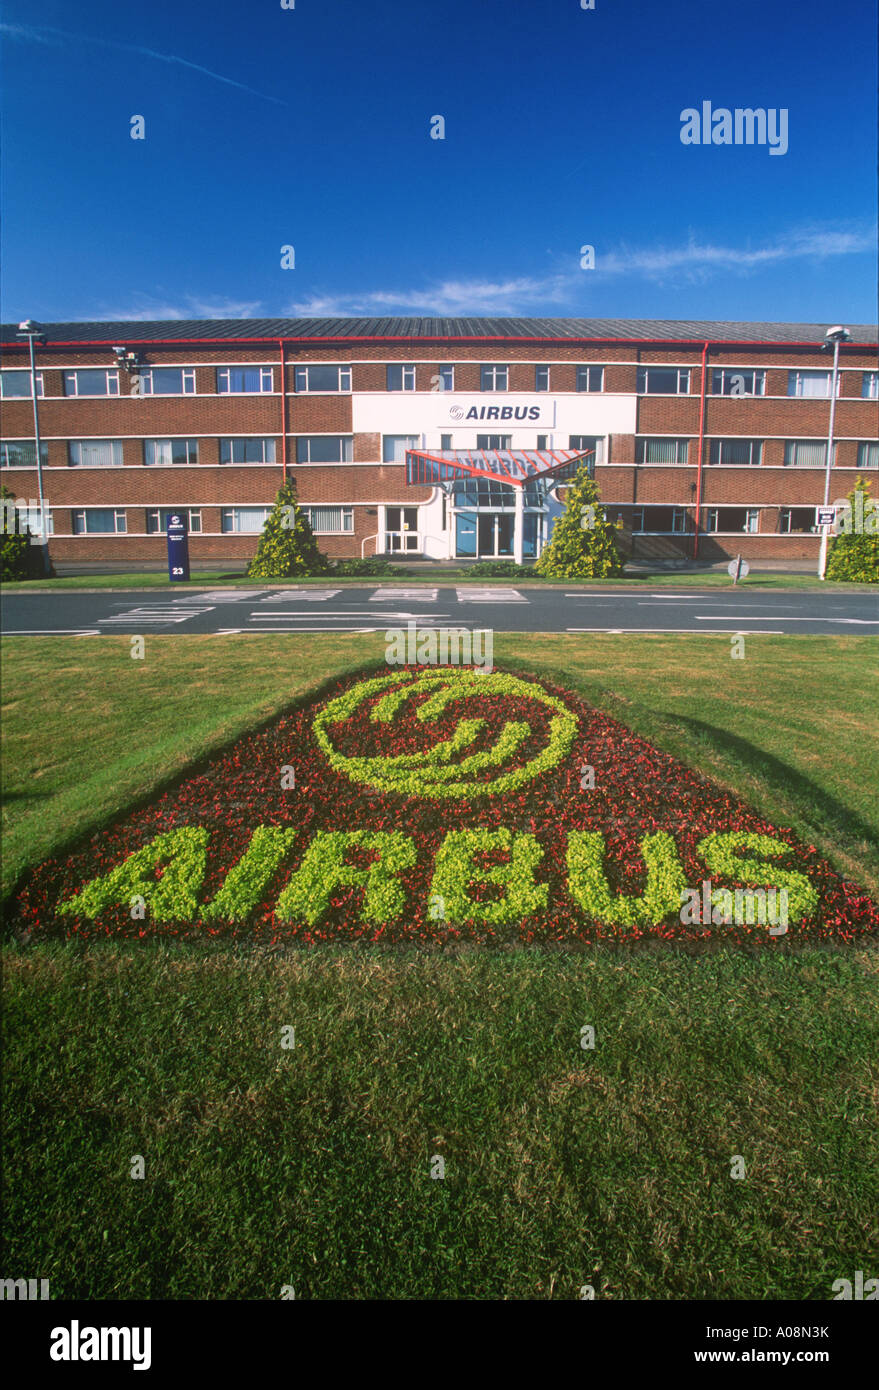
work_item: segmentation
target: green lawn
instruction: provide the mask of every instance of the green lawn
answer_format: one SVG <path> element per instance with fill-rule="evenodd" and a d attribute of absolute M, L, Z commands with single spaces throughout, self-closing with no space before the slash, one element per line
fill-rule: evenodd
<path fill-rule="evenodd" d="M 529 587 L 580 588 L 628 588 L 646 586 L 701 588 L 730 587 L 732 583 L 726 571 L 633 573 L 620 578 L 587 581 L 534 578 L 484 578 L 472 574 L 468 568 L 421 566 L 410 573 L 402 565 L 397 576 L 366 576 L 354 577 L 329 575 L 287 580 L 252 580 L 241 574 L 213 571 L 194 573 L 188 584 L 170 584 L 165 572 L 141 572 L 87 575 L 3 583 L 1 592 L 25 592 L 37 589 L 113 589 L 158 588 L 181 592 L 188 588 L 237 586 L 271 588 L 293 585 L 338 586 L 411 585 L 471 582 L 478 585 Z M 739 587 L 774 590 L 831 588 L 835 591 L 876 592 L 876 585 L 853 583 L 823 584 L 812 574 L 767 573 L 749 575 L 739 581 Z"/>
<path fill-rule="evenodd" d="M 587 1283 L 601 1299 L 829 1299 L 833 1280 L 875 1264 L 879 1028 L 875 953 L 618 952 L 439 955 L 326 950 L 278 956 L 176 947 L 55 944 L 7 955 L 5 974 L 5 1269 L 50 1278 L 53 1298 L 276 1298 L 290 1284 L 299 1298 L 576 1298 Z M 594 1051 L 579 1047 L 584 1023 L 595 1027 Z M 435 1154 L 446 1160 L 443 1180 L 429 1176 Z M 279 1046 L 284 1026 L 296 1029 L 293 1050 Z M 136 1154 L 146 1160 L 143 1180 L 129 1177 Z M 730 1176 L 736 1155 L 745 1160 L 744 1178 Z"/>
<path fill-rule="evenodd" d="M 606 947 L 577 950 L 255 949 L 228 943 L 53 941 L 4 948 L 4 1269 L 50 1279 L 53 1297 L 276 1298 L 290 1284 L 299 1298 L 576 1298 L 586 1283 L 602 1298 L 828 1299 L 833 1280 L 876 1263 L 879 1018 L 875 948 Z M 875 893 L 879 880 L 875 731 L 877 668 L 872 638 L 746 638 L 746 660 L 731 660 L 725 637 L 499 636 L 494 661 L 556 678 L 808 838 Z M 332 675 L 382 658 L 378 636 L 147 637 L 145 661 L 131 660 L 129 639 L 8 638 L 3 643 L 5 885 L 30 864 L 153 791 L 182 768 Z M 580 1048 L 582 1025 L 595 1027 L 595 1050 Z M 146 1178 L 130 1178 L 132 1156 L 144 1156 Z M 445 1178 L 430 1179 L 433 1156 L 445 1158 Z M 295 1027 L 295 1049 L 280 1048 L 285 1026 Z M 733 1157 L 744 1159 L 745 1178 L 731 1177 Z"/>

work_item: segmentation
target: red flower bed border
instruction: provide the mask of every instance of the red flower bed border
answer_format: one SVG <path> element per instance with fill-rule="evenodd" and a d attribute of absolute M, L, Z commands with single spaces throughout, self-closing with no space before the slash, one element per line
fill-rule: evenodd
<path fill-rule="evenodd" d="M 333 770 L 311 727 L 316 714 L 329 700 L 376 674 L 374 670 L 338 682 L 260 731 L 247 735 L 143 808 L 85 839 L 69 854 L 43 862 L 18 896 L 13 919 L 19 931 L 130 938 L 232 936 L 240 940 L 446 942 L 454 940 L 564 943 L 651 938 L 674 940 L 852 940 L 879 929 L 879 909 L 862 888 L 840 876 L 813 846 L 801 843 L 789 828 L 777 828 L 736 797 L 659 750 L 572 693 L 526 673 L 514 673 L 559 700 L 578 717 L 579 729 L 570 752 L 559 764 L 510 793 L 440 801 L 375 790 Z M 747 886 L 711 873 L 695 847 L 712 831 L 770 835 L 790 849 L 779 863 L 807 876 L 819 899 L 816 911 L 773 937 L 765 924 L 685 925 L 672 914 L 649 925 L 613 926 L 583 915 L 567 888 L 566 851 L 570 832 L 597 832 L 605 836 L 604 870 L 611 892 L 639 897 L 644 888 L 643 838 L 666 831 L 673 837 L 688 886 L 698 889 L 709 877 L 715 889 Z M 260 825 L 295 829 L 296 837 L 246 923 L 223 923 L 200 913 L 192 920 L 159 922 L 133 917 L 127 902 L 90 917 L 56 909 L 160 834 L 184 827 L 203 827 L 208 833 L 207 864 L 198 902 L 212 900 Z M 430 890 L 437 853 L 449 832 L 477 828 L 534 835 L 543 853 L 532 873 L 537 884 L 547 886 L 547 907 L 501 929 L 476 919 L 448 921 L 431 917 Z M 274 907 L 317 831 L 403 832 L 415 845 L 415 862 L 395 874 L 403 893 L 404 911 L 386 922 L 363 921 L 361 889 L 340 887 L 331 893 L 327 910 L 317 922 L 279 920 Z M 415 704 L 386 728 L 371 728 L 363 711 L 338 733 L 341 747 L 395 756 L 415 752 L 452 735 L 462 713 L 452 707 L 425 730 Z M 547 710 L 528 697 L 508 695 L 477 700 L 484 725 L 473 747 L 490 748 L 508 720 L 527 722 L 531 730 L 520 755 L 526 761 L 546 738 Z M 473 903 L 497 901 L 504 893 L 496 886 L 474 880 L 469 891 Z M 506 863 L 509 856 L 497 851 L 473 859 L 483 870 Z M 354 846 L 347 861 L 365 868 L 375 856 Z M 283 768 L 295 769 L 295 788 L 282 788 Z M 594 787 L 580 785 L 587 765 L 594 770 Z"/>

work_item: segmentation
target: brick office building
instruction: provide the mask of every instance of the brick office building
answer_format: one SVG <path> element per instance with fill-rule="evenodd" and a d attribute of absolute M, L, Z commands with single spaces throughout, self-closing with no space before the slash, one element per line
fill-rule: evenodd
<path fill-rule="evenodd" d="M 824 325 L 567 319 L 248 319 L 45 324 L 36 356 L 44 486 L 56 563 L 162 564 L 166 513 L 188 513 L 191 560 L 211 564 L 247 560 L 284 474 L 292 474 L 322 549 L 334 557 L 388 552 L 400 558 L 534 557 L 545 544 L 564 496 L 540 472 L 576 452 L 589 456 L 607 512 L 624 520 L 626 542 L 636 558 L 684 556 L 713 562 L 733 554 L 778 561 L 818 559 L 815 505 L 823 501 L 831 370 Z M 841 347 L 831 501 L 846 496 L 858 473 L 879 474 L 879 371 L 876 328 L 850 325 L 851 340 Z M 8 324 L 2 330 L 0 476 L 19 498 L 37 498 L 28 350 Z M 513 484 L 518 459 L 528 476 Z"/>

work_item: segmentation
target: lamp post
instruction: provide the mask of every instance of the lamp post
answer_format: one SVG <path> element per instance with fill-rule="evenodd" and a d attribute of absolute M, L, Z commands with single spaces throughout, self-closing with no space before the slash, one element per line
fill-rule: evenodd
<path fill-rule="evenodd" d="M 44 333 L 33 320 L 20 322 L 16 337 L 28 339 L 29 349 L 32 403 L 33 407 L 35 447 L 40 515 L 40 541 L 43 572 L 47 577 L 51 572 L 48 543 L 48 520 L 45 507 L 42 471 L 41 445 L 39 427 L 34 343 L 38 340 L 42 345 L 46 341 Z"/>
<path fill-rule="evenodd" d="M 822 351 L 832 345 L 834 354 L 831 389 L 829 423 L 825 471 L 824 506 L 829 506 L 836 401 L 837 397 L 839 351 L 841 343 L 850 339 L 851 335 L 843 326 L 838 325 L 826 330 Z M 818 578 L 823 581 L 825 577 L 828 544 L 829 526 L 823 525 L 821 529 L 821 538 L 819 555 Z"/>

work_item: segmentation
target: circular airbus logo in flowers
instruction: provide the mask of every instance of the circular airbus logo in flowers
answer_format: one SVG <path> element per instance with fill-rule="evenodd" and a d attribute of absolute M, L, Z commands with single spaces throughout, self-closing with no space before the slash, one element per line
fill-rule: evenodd
<path fill-rule="evenodd" d="M 322 707 L 312 724 L 316 740 L 336 772 L 380 791 L 432 799 L 494 796 L 517 789 L 557 765 L 569 753 L 579 728 L 576 716 L 567 705 L 537 684 L 503 672 L 481 673 L 467 669 L 400 672 L 360 682 Z"/>

